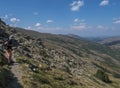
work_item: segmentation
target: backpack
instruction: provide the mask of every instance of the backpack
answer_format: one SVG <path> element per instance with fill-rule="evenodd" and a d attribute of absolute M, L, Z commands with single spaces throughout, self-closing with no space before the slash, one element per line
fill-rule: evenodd
<path fill-rule="evenodd" d="M 12 47 L 18 47 L 19 45 L 18 41 L 13 38 L 5 38 L 4 37 L 3 42 L 1 47 L 3 51 L 7 49 L 10 44 L 11 46 Z M 6 44 L 4 43 L 9 42 Z"/>
<path fill-rule="evenodd" d="M 6 50 L 7 48 L 7 44 L 4 43 L 9 42 L 9 40 L 5 40 L 7 41 L 3 41 L 3 43 L 1 47 L 2 47 L 2 50 Z"/>

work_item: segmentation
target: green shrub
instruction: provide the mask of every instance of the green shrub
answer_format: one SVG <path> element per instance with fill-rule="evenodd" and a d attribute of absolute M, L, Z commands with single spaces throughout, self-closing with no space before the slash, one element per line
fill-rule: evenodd
<path fill-rule="evenodd" d="M 39 82 L 43 84 L 50 84 L 49 77 L 48 79 L 45 75 L 37 74 L 33 74 L 33 76 L 34 80 Z"/>
<path fill-rule="evenodd" d="M 102 70 L 97 70 L 96 74 L 95 75 L 95 76 L 104 82 L 109 83 L 111 83 L 111 80 L 109 78 L 108 74 L 107 74 Z"/>
<path fill-rule="evenodd" d="M 120 74 L 116 73 L 113 73 L 113 76 L 116 78 L 120 78 Z"/>
<path fill-rule="evenodd" d="M 45 50 L 40 50 L 39 54 L 40 52 L 40 56 L 41 55 L 45 57 L 45 58 L 48 57 L 49 57 L 46 52 Z"/>
<path fill-rule="evenodd" d="M 0 49 L 0 64 L 1 66 L 7 64 L 7 59 L 2 51 Z"/>

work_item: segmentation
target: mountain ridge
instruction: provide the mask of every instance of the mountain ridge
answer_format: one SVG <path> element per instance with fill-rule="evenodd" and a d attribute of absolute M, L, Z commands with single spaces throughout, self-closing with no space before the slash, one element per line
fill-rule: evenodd
<path fill-rule="evenodd" d="M 67 35 L 57 35 L 46 33 L 40 33 L 35 31 L 29 30 L 25 30 L 21 28 L 17 28 L 8 26 L 6 25 L 2 26 L 0 25 L 1 29 L 5 29 L 4 33 L 6 33 L 9 35 L 13 34 L 18 41 L 19 41 L 20 45 L 16 51 L 14 52 L 14 56 L 24 74 L 22 78 L 22 82 L 23 88 L 34 88 L 32 87 L 41 88 L 70 88 L 91 88 L 95 87 L 100 88 L 106 87 L 104 88 L 117 88 L 116 86 L 120 87 L 119 86 L 118 84 L 120 81 L 115 75 L 119 76 L 120 61 L 119 57 L 120 57 L 119 52 L 116 51 L 106 46 L 93 42 L 90 41 L 83 38 L 79 38 L 79 39 L 75 37 Z M 111 79 L 113 83 L 112 84 L 108 84 L 96 78 L 94 75 L 99 68 L 108 74 L 109 74 L 110 78 Z"/>

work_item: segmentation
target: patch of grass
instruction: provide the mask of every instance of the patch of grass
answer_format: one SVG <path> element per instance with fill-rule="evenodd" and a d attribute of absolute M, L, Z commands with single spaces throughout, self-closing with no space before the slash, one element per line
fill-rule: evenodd
<path fill-rule="evenodd" d="M 100 84 L 100 82 L 94 77 L 92 76 L 88 77 L 96 83 Z"/>
<path fill-rule="evenodd" d="M 113 76 L 116 78 L 120 78 L 120 74 L 118 73 L 113 73 Z"/>
<path fill-rule="evenodd" d="M 92 62 L 92 64 L 106 72 L 111 73 L 107 68 L 103 67 L 104 65 L 103 66 L 96 63 Z"/>

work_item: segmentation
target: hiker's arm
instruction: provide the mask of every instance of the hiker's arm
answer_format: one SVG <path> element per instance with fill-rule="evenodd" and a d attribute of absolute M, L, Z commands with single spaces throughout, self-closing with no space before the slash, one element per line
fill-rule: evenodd
<path fill-rule="evenodd" d="M 8 45 L 8 41 L 6 41 L 5 43 L 4 41 L 4 45 Z"/>

